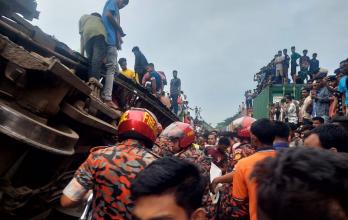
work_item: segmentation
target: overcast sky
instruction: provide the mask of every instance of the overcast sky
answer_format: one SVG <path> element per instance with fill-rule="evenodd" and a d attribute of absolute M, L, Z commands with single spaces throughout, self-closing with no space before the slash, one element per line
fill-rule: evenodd
<path fill-rule="evenodd" d="M 130 0 L 130 4 L 121 11 L 121 22 L 124 30 L 127 35 L 120 56 L 128 58 L 131 68 L 134 62 L 131 48 L 136 45 L 140 47 L 150 62 L 154 62 L 159 70 L 163 70 L 171 78 L 172 69 L 177 69 L 183 85 L 183 89 L 188 96 L 191 106 L 201 106 L 203 110 L 202 115 L 209 122 L 215 124 L 234 114 L 242 101 L 245 90 L 254 89 L 253 75 L 264 65 L 268 63 L 278 50 L 296 45 L 299 50 L 308 49 L 310 54 L 317 52 L 322 67 L 328 68 L 332 72 L 341 60 L 348 57 L 348 30 L 347 26 L 348 10 L 348 0 L 202 0 Z M 37 0 L 38 8 L 41 12 L 39 21 L 33 22 L 47 32 L 69 45 L 72 49 L 79 50 L 78 21 L 81 15 L 97 11 L 101 12 L 106 0 Z"/>

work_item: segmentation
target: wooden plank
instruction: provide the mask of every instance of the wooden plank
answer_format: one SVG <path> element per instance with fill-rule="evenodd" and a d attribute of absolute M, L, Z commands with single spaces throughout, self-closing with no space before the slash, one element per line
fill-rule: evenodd
<path fill-rule="evenodd" d="M 106 115 L 110 118 L 114 120 L 115 120 L 119 119 L 122 115 L 122 112 L 120 111 L 115 110 L 109 107 L 100 100 L 95 98 L 96 97 L 90 96 L 90 107 L 94 108 Z"/>
<path fill-rule="evenodd" d="M 29 36 L 30 36 L 34 33 L 33 32 L 29 30 L 22 25 L 17 23 L 12 20 L 7 18 L 8 17 L 0 17 L 0 20 L 11 26 L 16 29 L 20 31 Z"/>
<path fill-rule="evenodd" d="M 0 35 L 0 55 L 4 58 L 8 60 L 25 69 L 37 70 L 42 71 L 47 71 L 49 65 L 45 62 L 34 56 L 23 48 L 17 45 L 12 42 L 6 37 L 2 35 Z"/>
<path fill-rule="evenodd" d="M 51 61 L 50 65 L 48 69 L 54 74 L 70 85 L 74 88 L 81 92 L 87 96 L 88 96 L 91 94 L 92 90 L 78 77 L 74 74 L 65 66 L 56 59 L 51 59 Z"/>
<path fill-rule="evenodd" d="M 82 111 L 67 103 L 64 103 L 62 107 L 62 112 L 63 112 L 70 117 L 76 121 L 80 123 L 94 128 L 100 130 L 104 131 L 108 133 L 116 135 L 118 129 L 110 124 L 109 124 L 104 121 L 86 113 Z"/>
<path fill-rule="evenodd" d="M 5 22 L 1 20 L 0 21 L 0 31 L 4 34 L 11 36 L 11 40 L 12 40 L 23 45 L 30 45 L 30 51 L 35 51 L 43 55 L 48 57 L 53 56 L 59 59 L 63 63 L 71 68 L 82 69 L 80 70 L 87 71 L 88 67 L 77 62 L 61 54 L 56 52 L 49 48 L 44 47 L 40 42 L 37 42 L 30 38 L 29 36 L 13 27 Z"/>
<path fill-rule="evenodd" d="M 47 59 L 29 52 L 10 41 L 9 39 L 1 35 L 0 36 L 0 55 L 4 58 L 21 67 L 25 69 L 37 70 L 42 71 L 50 71 L 58 77 L 74 88 L 81 92 L 87 96 L 89 96 L 92 90 L 80 79 L 75 75 L 66 67 L 62 64 L 56 59 Z"/>

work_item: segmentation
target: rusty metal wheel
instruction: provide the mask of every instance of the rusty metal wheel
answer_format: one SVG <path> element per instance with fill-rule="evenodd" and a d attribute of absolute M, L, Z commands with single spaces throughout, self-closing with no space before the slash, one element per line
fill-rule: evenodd
<path fill-rule="evenodd" d="M 66 155 L 70 155 L 74 154 L 74 148 L 79 138 L 78 134 L 68 127 L 62 126 L 51 127 L 44 124 L 31 118 L 26 115 L 19 112 L 12 108 L 8 105 L 0 101 L 0 132 L 6 135 L 19 141 L 42 150 L 57 154 Z"/>

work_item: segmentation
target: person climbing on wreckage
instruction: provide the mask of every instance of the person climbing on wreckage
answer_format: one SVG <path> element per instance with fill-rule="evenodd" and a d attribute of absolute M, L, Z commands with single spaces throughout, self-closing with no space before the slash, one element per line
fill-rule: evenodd
<path fill-rule="evenodd" d="M 120 23 L 120 10 L 129 4 L 129 0 L 107 0 L 103 10 L 102 19 L 106 32 L 107 36 L 106 41 L 107 45 L 106 56 L 106 63 L 105 84 L 103 88 L 103 98 L 105 103 L 111 108 L 118 109 L 119 107 L 112 101 L 113 83 L 115 73 L 120 73 L 117 61 L 118 55 L 118 50 L 121 50 L 121 46 L 123 42 L 122 37 L 125 37 L 126 35 L 123 30 Z"/>
<path fill-rule="evenodd" d="M 79 167 L 71 181 L 64 190 L 61 199 L 61 205 L 65 208 L 72 207 L 81 203 L 91 189 L 94 194 L 94 199 L 92 207 L 92 219 L 132 219 L 131 215 L 134 205 L 130 195 L 131 181 L 135 178 L 137 174 L 153 161 L 157 159 L 155 155 L 150 150 L 154 143 L 159 132 L 158 130 L 159 124 L 156 118 L 150 111 L 143 109 L 133 109 L 124 113 L 120 120 L 118 128 L 118 137 L 120 142 L 116 145 L 112 147 L 102 147 L 94 148 L 85 162 Z"/>
<path fill-rule="evenodd" d="M 142 80 L 142 85 L 150 92 L 155 96 L 158 98 L 163 90 L 163 81 L 161 75 L 158 71 L 155 70 L 155 65 L 152 63 L 151 63 L 146 66 L 147 73 L 144 76 Z"/>

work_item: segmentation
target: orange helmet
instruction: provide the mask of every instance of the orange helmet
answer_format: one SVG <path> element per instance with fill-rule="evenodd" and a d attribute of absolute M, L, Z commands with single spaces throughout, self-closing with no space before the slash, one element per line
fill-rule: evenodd
<path fill-rule="evenodd" d="M 179 141 L 179 147 L 183 149 L 187 149 L 190 145 L 194 143 L 195 137 L 195 132 L 191 125 L 181 122 L 175 122 L 170 125 L 162 132 L 161 137 L 164 137 L 170 139 L 168 140 L 178 139 Z"/>
<path fill-rule="evenodd" d="M 119 140 L 122 141 L 129 138 L 131 139 L 142 140 L 148 148 L 152 148 L 153 144 L 155 141 L 159 133 L 158 128 L 159 123 L 155 115 L 149 111 L 145 109 L 138 108 L 134 108 L 127 111 L 123 114 L 121 118 L 118 126 L 118 130 Z"/>

